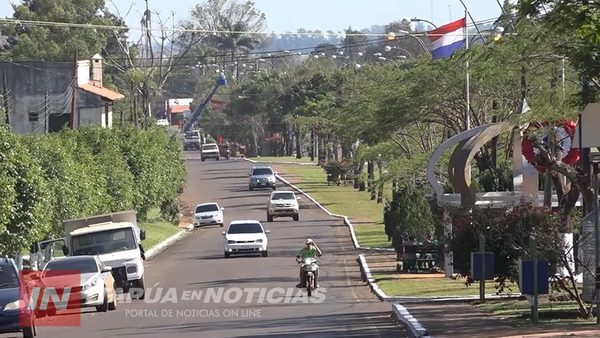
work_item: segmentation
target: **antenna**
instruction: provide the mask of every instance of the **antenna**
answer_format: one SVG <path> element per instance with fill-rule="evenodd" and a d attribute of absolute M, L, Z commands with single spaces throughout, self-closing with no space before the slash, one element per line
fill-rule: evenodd
<path fill-rule="evenodd" d="M 449 11 L 449 19 L 451 22 L 452 18 L 452 13 L 451 6 L 449 3 L 448 7 Z"/>

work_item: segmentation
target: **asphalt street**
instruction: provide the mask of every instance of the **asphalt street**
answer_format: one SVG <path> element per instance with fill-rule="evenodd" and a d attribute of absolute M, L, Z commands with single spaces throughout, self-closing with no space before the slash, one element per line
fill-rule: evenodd
<path fill-rule="evenodd" d="M 307 199 L 301 199 L 300 222 L 295 222 L 290 218 L 279 218 L 270 224 L 266 220 L 266 203 L 270 190 L 248 191 L 248 171 L 253 165 L 240 159 L 201 162 L 197 153 L 186 153 L 188 179 L 183 198 L 197 203 L 215 201 L 225 208 L 225 223 L 238 219 L 258 219 L 269 231 L 269 257 L 235 257 L 227 259 L 223 257 L 223 227 L 209 226 L 196 229 L 185 238 L 147 262 L 146 283 L 149 288 L 146 299 L 120 302 L 116 311 L 101 313 L 86 310 L 82 314 L 80 327 L 37 327 L 39 337 L 206 337 L 406 337 L 407 333 L 394 324 L 391 318 L 391 305 L 378 300 L 361 280 L 358 266 L 356 262 L 357 254 L 352 245 L 348 230 L 340 220 L 330 217 Z M 298 265 L 295 260 L 296 253 L 304 244 L 305 238 L 313 238 L 323 251 L 319 282 L 321 288 L 309 299 L 304 290 L 294 288 L 298 281 Z M 281 184 L 279 189 L 288 189 Z"/>

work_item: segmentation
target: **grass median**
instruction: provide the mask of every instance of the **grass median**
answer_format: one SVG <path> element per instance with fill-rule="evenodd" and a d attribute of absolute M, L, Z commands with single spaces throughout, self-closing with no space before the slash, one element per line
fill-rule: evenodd
<path fill-rule="evenodd" d="M 359 191 L 350 185 L 328 185 L 325 171 L 317 165 L 298 165 L 298 163 L 310 163 L 310 158 L 303 158 L 299 160 L 293 157 L 259 157 L 250 159 L 263 163 L 271 163 L 283 177 L 309 194 L 332 213 L 347 216 L 353 224 L 359 244 L 363 247 L 390 247 L 392 243 L 387 241 L 383 221 L 383 210 L 384 204 L 378 204 L 370 198 L 370 194 L 365 191 Z"/>
<path fill-rule="evenodd" d="M 182 230 L 182 229 L 175 225 L 171 223 L 160 218 L 160 214 L 158 209 L 154 209 L 149 212 L 148 220 L 140 223 L 140 228 L 146 230 L 147 237 L 143 242 L 144 248 L 146 252 L 158 244 L 163 241 Z"/>

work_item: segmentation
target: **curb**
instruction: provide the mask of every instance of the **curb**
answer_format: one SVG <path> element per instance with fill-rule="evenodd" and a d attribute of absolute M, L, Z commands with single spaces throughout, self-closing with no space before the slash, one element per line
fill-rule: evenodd
<path fill-rule="evenodd" d="M 161 252 L 189 234 L 191 232 L 187 230 L 182 230 L 177 233 L 160 242 L 145 252 L 146 260 L 149 260 L 157 255 Z"/>
<path fill-rule="evenodd" d="M 388 301 L 392 300 L 392 297 L 387 296 L 383 290 L 379 287 L 372 275 L 369 268 L 364 255 L 360 254 L 358 259 L 361 270 L 361 275 L 363 276 L 363 280 L 367 282 L 371 290 L 377 297 L 381 301 Z"/>
<path fill-rule="evenodd" d="M 403 323 L 409 330 L 414 337 L 421 338 L 432 338 L 428 333 L 426 329 L 420 324 L 418 320 L 411 315 L 405 307 L 399 304 L 393 304 L 392 309 L 393 313 L 397 320 Z"/>

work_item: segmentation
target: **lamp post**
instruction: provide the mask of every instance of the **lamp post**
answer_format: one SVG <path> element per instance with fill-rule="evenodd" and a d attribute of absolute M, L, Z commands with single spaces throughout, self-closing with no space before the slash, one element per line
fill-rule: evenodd
<path fill-rule="evenodd" d="M 600 157 L 600 153 L 593 153 L 589 155 L 593 168 L 593 190 L 594 225 L 594 240 L 595 270 L 595 293 L 597 298 L 600 291 L 600 228 L 598 219 L 599 215 L 598 195 L 599 193 L 599 178 L 598 180 Z M 600 325 L 600 301 L 596 306 L 596 323 Z"/>
<path fill-rule="evenodd" d="M 393 63 L 396 67 L 396 68 L 400 69 L 400 65 L 395 61 L 392 59 L 380 56 L 379 58 L 378 56 L 378 60 L 385 61 L 389 61 Z M 402 59 L 406 59 L 406 56 L 399 56 L 398 58 Z"/>
<path fill-rule="evenodd" d="M 384 50 L 387 52 L 391 52 L 393 49 L 397 49 L 407 54 L 408 57 L 412 58 L 412 54 L 406 49 L 400 47 L 394 46 L 385 46 Z"/>
<path fill-rule="evenodd" d="M 398 34 L 403 37 L 410 37 L 416 39 L 419 43 L 420 45 L 427 54 L 431 55 L 431 53 L 429 49 L 422 40 L 417 37 L 418 36 L 413 35 L 406 31 L 400 30 L 402 31 L 398 31 Z M 391 32 L 387 34 L 387 38 L 390 42 L 397 39 L 397 34 L 393 32 Z"/>
<path fill-rule="evenodd" d="M 412 22 L 425 22 L 429 24 L 435 28 L 436 29 L 439 27 L 432 22 L 428 20 L 417 18 L 416 17 L 409 20 Z"/>

